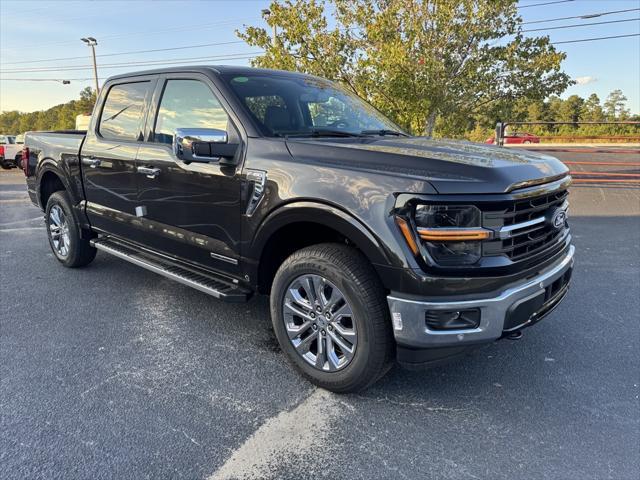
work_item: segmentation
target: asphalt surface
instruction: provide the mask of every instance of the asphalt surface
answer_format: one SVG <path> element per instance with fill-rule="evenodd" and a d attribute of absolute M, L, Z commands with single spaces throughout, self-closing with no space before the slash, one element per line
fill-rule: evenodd
<path fill-rule="evenodd" d="M 20 173 L 0 171 L 0 476 L 5 479 L 288 478 L 580 479 L 637 479 L 640 475 L 640 328 L 640 186 L 601 183 L 577 184 L 572 189 L 571 222 L 578 254 L 571 292 L 558 309 L 541 323 L 525 331 L 522 340 L 496 342 L 459 361 L 422 373 L 394 368 L 381 382 L 359 395 L 335 395 L 312 387 L 287 364 L 271 330 L 267 301 L 262 297 L 242 305 L 227 304 L 102 253 L 85 269 L 65 269 L 51 256 L 39 211 L 28 203 Z M 605 155 L 610 161 L 639 162 L 637 153 Z M 579 154 L 579 160 L 598 161 L 606 154 Z M 578 159 L 578 154 L 554 153 L 565 160 Z"/>

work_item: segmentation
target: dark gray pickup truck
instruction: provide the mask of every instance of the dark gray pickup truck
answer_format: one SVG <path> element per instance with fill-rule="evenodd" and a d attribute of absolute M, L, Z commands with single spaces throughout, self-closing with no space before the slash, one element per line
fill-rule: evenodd
<path fill-rule="evenodd" d="M 48 238 L 55 257 L 68 268 L 88 265 L 100 250 L 229 302 L 245 301 L 257 293 L 270 294 L 272 322 L 278 341 L 291 362 L 314 383 L 337 392 L 358 391 L 377 381 L 395 361 L 413 368 L 460 355 L 475 347 L 508 336 L 514 337 L 549 313 L 567 293 L 575 252 L 567 222 L 569 171 L 559 160 L 545 155 L 457 141 L 440 141 L 410 136 L 363 101 L 328 80 L 295 73 L 234 67 L 186 67 L 114 76 L 103 85 L 87 132 L 28 132 L 22 161 L 31 200 L 45 212 Z"/>

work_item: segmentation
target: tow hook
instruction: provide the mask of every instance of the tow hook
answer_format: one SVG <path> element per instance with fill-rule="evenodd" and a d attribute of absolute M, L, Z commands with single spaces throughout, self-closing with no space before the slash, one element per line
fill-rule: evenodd
<path fill-rule="evenodd" d="M 515 330 L 517 331 L 510 332 L 510 333 L 506 335 L 506 338 L 510 340 L 518 340 L 522 338 L 523 334 L 521 330 Z"/>

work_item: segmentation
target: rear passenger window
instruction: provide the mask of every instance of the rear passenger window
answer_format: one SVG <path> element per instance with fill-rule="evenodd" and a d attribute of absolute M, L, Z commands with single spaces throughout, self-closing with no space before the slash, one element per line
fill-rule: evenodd
<path fill-rule="evenodd" d="M 222 106 L 209 87 L 201 81 L 185 79 L 167 80 L 160 104 L 154 131 L 154 140 L 157 142 L 171 144 L 173 140 L 175 130 L 179 128 L 202 128 L 217 129 L 227 131 L 229 118 Z"/>
<path fill-rule="evenodd" d="M 138 140 L 140 135 L 142 119 L 144 114 L 145 98 L 149 90 L 150 82 L 138 82 L 113 86 L 109 91 L 102 112 L 98 131 L 105 139 L 124 140 Z"/>

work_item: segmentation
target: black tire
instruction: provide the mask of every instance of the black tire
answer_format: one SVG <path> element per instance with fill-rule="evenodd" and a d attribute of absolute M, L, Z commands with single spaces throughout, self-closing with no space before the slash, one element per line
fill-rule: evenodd
<path fill-rule="evenodd" d="M 337 393 L 357 392 L 366 388 L 383 376 L 393 364 L 395 347 L 385 292 L 373 267 L 363 254 L 354 248 L 338 244 L 319 244 L 299 250 L 285 260 L 276 273 L 270 297 L 271 313 L 274 330 L 282 349 L 290 360 L 313 384 Z M 332 283 L 343 293 L 353 312 L 353 321 L 358 331 L 357 344 L 352 359 L 344 368 L 331 372 L 323 371 L 308 363 L 297 351 L 288 337 L 283 310 L 287 289 L 292 282 L 302 275 L 318 275 Z"/>
<path fill-rule="evenodd" d="M 14 167 L 5 159 L 1 159 L 3 160 L 0 160 L 0 168 L 1 168 L 5 170 L 8 170 Z"/>
<path fill-rule="evenodd" d="M 97 251 L 89 242 L 88 235 L 81 236 L 81 229 L 74 215 L 71 203 L 65 191 L 56 191 L 48 199 L 45 211 L 45 223 L 50 246 L 54 255 L 64 266 L 72 268 L 85 266 L 92 262 L 96 255 Z M 66 254 L 62 254 L 55 246 L 51 226 L 53 221 L 51 217 L 51 211 L 55 208 L 60 208 L 65 216 L 68 233 L 68 242 Z"/>

